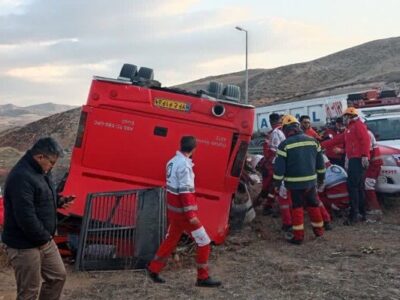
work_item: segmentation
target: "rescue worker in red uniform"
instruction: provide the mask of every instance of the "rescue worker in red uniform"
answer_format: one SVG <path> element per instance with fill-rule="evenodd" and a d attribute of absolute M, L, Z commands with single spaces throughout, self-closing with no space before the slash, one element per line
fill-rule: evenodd
<path fill-rule="evenodd" d="M 344 132 L 345 128 L 344 124 L 343 123 L 343 118 L 339 117 L 335 120 L 334 128 L 330 128 L 326 129 L 323 135 L 323 142 L 321 142 L 321 146 L 325 149 L 325 154 L 328 158 L 329 160 L 332 164 L 341 166 L 343 169 L 344 165 L 344 144 L 332 146 L 326 146 L 330 144 L 325 142 L 333 139 L 338 135 Z"/>
<path fill-rule="evenodd" d="M 196 285 L 202 287 L 217 287 L 221 285 L 220 281 L 212 279 L 208 273 L 208 260 L 210 252 L 210 238 L 201 223 L 197 215 L 197 203 L 195 195 L 193 164 L 190 158 L 196 147 L 196 139 L 192 136 L 183 136 L 180 142 L 180 149 L 172 159 L 167 164 L 166 172 L 167 182 L 167 209 L 169 225 L 166 238 L 160 246 L 154 258 L 150 263 L 148 269 L 148 275 L 155 283 L 163 283 L 166 281 L 158 275 L 166 264 L 168 258 L 176 247 L 183 233 L 190 233 L 197 245 L 197 254 L 196 258 L 197 268 L 197 281 Z"/>
<path fill-rule="evenodd" d="M 320 135 L 311 127 L 311 123 L 310 118 L 308 115 L 304 115 L 300 117 L 300 120 L 301 128 L 306 135 L 314 138 L 318 141 L 321 141 L 322 139 Z"/>
<path fill-rule="evenodd" d="M 344 113 L 344 121 L 347 127 L 344 133 L 344 138 L 346 157 L 348 160 L 348 188 L 350 196 L 350 214 L 348 220 L 343 224 L 348 225 L 352 225 L 359 221 L 359 213 L 361 216 L 361 220 L 366 220 L 366 212 L 364 194 L 364 185 L 363 187 L 365 170 L 369 168 L 370 148 L 371 143 L 367 128 L 358 116 L 358 111 L 353 107 L 348 107 Z"/>
<path fill-rule="evenodd" d="M 368 131 L 371 142 L 371 148 L 370 155 L 371 157 L 369 166 L 366 172 L 365 179 L 365 192 L 367 203 L 368 210 L 368 214 L 381 215 L 382 211 L 379 203 L 377 197 L 375 189 L 377 179 L 380 173 L 381 167 L 383 164 L 380 153 L 374 134 L 369 130 Z"/>
<path fill-rule="evenodd" d="M 301 131 L 299 123 L 295 117 L 290 115 L 285 115 L 282 122 L 283 128 L 286 139 L 278 146 L 277 155 L 274 165 L 274 186 L 279 189 L 283 180 L 285 185 L 291 195 L 293 204 L 292 215 L 293 233 L 293 237 L 287 241 L 294 244 L 301 244 L 304 238 L 304 214 L 303 207 L 305 206 L 310 217 L 315 236 L 322 236 L 324 232 L 323 222 L 317 198 L 316 184 L 322 184 L 324 179 L 325 170 L 323 158 L 320 145 L 315 139 L 307 136 Z"/>
<path fill-rule="evenodd" d="M 281 121 L 281 117 L 278 113 L 273 113 L 269 115 L 269 120 L 272 127 L 272 130 L 268 133 L 267 138 L 263 146 L 264 162 L 262 173 L 263 173 L 263 178 L 262 189 L 261 194 L 262 198 L 267 198 L 264 204 L 263 213 L 264 215 L 268 215 L 272 213 L 272 208 L 275 202 L 275 198 L 274 189 L 272 182 L 273 172 L 273 164 L 276 156 L 276 152 L 280 143 L 285 140 L 285 136 L 282 130 Z"/>

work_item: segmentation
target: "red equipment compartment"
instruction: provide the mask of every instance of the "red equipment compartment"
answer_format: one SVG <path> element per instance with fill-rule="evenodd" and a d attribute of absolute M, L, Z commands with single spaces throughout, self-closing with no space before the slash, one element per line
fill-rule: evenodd
<path fill-rule="evenodd" d="M 202 98 L 194 94 L 182 93 L 169 89 L 141 87 L 120 81 L 94 77 L 86 104 L 83 108 L 76 144 L 73 151 L 69 173 L 62 194 L 66 195 L 73 194 L 78 196 L 72 206 L 66 210 L 60 210 L 61 214 L 83 216 L 87 193 L 104 192 L 153 187 L 165 185 L 165 167 L 168 160 L 172 158 L 179 147 L 180 138 L 185 135 L 194 135 L 199 143 L 193 156 L 196 193 L 199 206 L 199 216 L 214 243 L 222 243 L 226 236 L 232 196 L 236 190 L 240 173 L 253 129 L 254 107 L 221 100 Z"/>

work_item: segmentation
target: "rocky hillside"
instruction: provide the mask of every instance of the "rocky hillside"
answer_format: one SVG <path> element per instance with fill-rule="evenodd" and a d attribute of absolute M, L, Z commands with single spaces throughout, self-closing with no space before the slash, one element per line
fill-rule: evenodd
<path fill-rule="evenodd" d="M 57 139 L 65 149 L 71 149 L 74 142 L 79 120 L 80 112 L 81 108 L 76 108 L 71 110 L 53 115 L 31 123 L 21 128 L 10 129 L 0 133 L 0 147 L 11 147 L 21 151 L 26 151 L 38 138 L 46 136 L 51 136 Z"/>
<path fill-rule="evenodd" d="M 250 70 L 249 91 L 250 103 L 256 105 L 278 100 L 296 97 L 334 93 L 348 92 L 372 87 L 392 85 L 400 82 L 400 37 L 373 41 L 309 62 L 285 66 L 273 69 L 258 69 Z M 66 149 L 71 149 L 74 142 L 80 115 L 80 107 L 63 113 L 59 113 L 29 124 L 21 128 L 0 132 L 0 147 L 12 147 L 24 152 L 38 137 L 49 135 L 58 139 Z M 205 87 L 210 80 L 215 80 L 243 85 L 243 73 L 234 73 L 211 77 L 184 84 L 178 87 L 194 90 Z"/>
<path fill-rule="evenodd" d="M 254 105 L 260 105 L 283 99 L 318 96 L 353 92 L 373 87 L 399 87 L 400 79 L 400 37 L 377 40 L 354 47 L 308 62 L 296 64 L 270 69 L 259 69 L 249 70 L 249 102 Z M 214 80 L 226 83 L 238 84 L 244 93 L 244 72 L 227 74 L 209 77 L 180 85 L 179 87 L 190 90 L 204 89 L 209 81 Z"/>
<path fill-rule="evenodd" d="M 63 105 L 51 103 L 46 103 L 42 104 L 34 105 L 23 107 L 21 107 L 11 104 L 0 105 L 0 132 L 10 128 L 22 126 L 40 119 L 51 115 L 69 110 L 75 107 L 68 105 Z"/>

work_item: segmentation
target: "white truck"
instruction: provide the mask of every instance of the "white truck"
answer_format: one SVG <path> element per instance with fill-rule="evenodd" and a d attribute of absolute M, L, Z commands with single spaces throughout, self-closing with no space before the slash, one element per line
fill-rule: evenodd
<path fill-rule="evenodd" d="M 329 96 L 298 101 L 288 102 L 280 102 L 269 105 L 258 107 L 255 108 L 254 131 L 257 132 L 268 132 L 271 128 L 269 121 L 269 116 L 271 113 L 286 114 L 292 114 L 298 118 L 302 115 L 306 115 L 310 116 L 313 127 L 323 127 L 329 119 L 335 118 L 341 116 L 343 112 L 343 110 L 347 108 L 347 100 L 348 94 L 341 94 L 339 95 Z"/>

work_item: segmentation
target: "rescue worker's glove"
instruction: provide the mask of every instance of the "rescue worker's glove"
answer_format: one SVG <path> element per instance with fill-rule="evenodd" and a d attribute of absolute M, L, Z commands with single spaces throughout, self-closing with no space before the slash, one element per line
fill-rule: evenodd
<path fill-rule="evenodd" d="M 361 163 L 364 169 L 368 169 L 369 165 L 369 161 L 368 157 L 363 156 L 361 159 Z"/>

